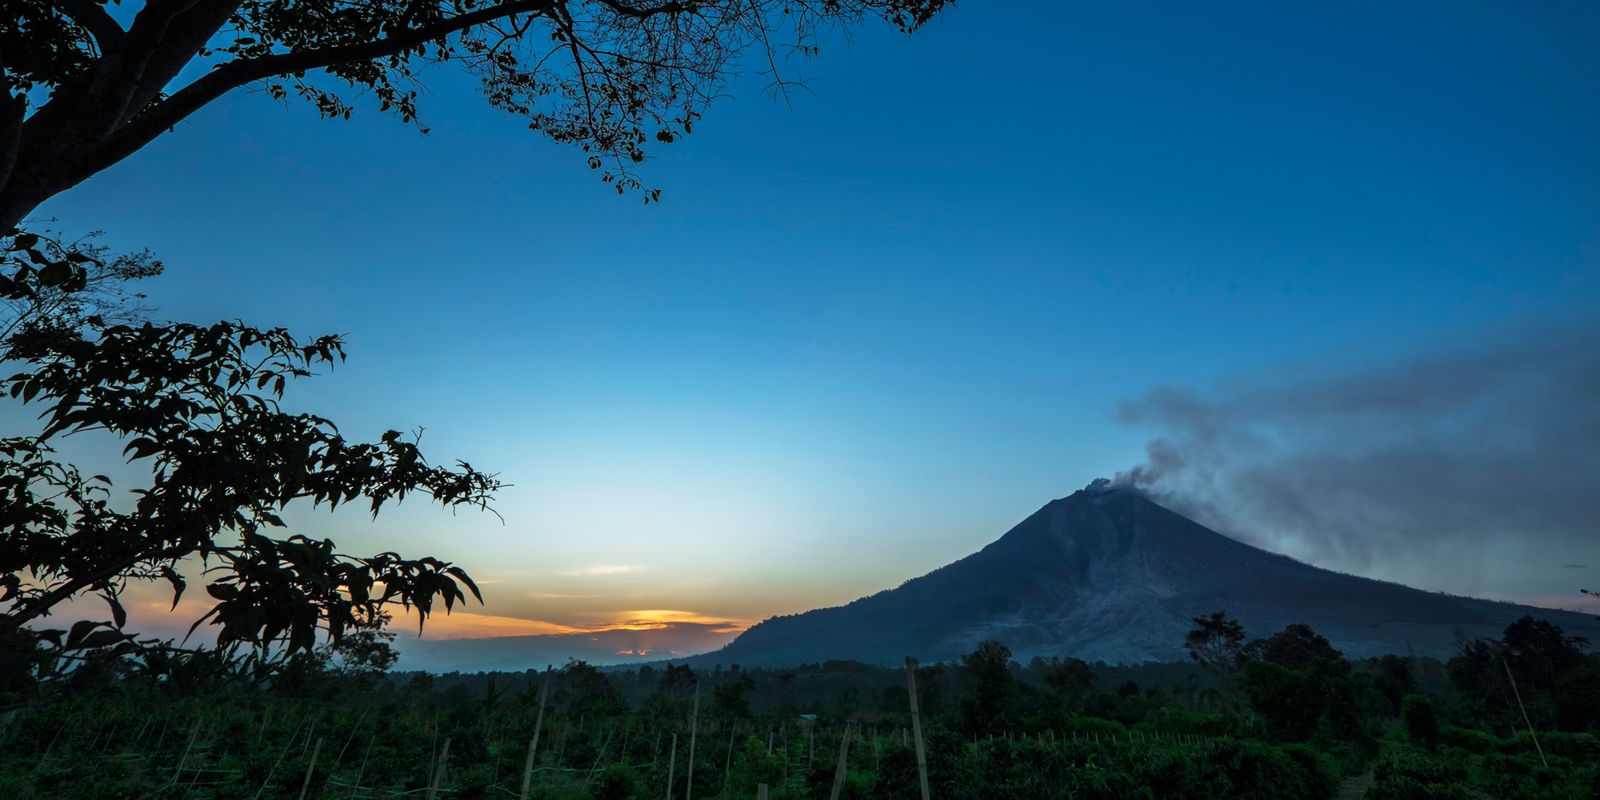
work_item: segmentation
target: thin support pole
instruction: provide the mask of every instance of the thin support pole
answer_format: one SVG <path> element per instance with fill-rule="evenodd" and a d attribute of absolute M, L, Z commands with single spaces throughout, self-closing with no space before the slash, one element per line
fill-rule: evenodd
<path fill-rule="evenodd" d="M 427 800 L 435 800 L 439 786 L 443 779 L 447 764 L 451 739 L 446 737 L 440 750 L 438 757 L 426 795 Z"/>
<path fill-rule="evenodd" d="M 918 770 L 921 800 L 931 800 L 918 696 L 915 673 L 916 660 L 907 655 L 905 662 L 908 684 L 908 691 L 914 740 Z"/>
<path fill-rule="evenodd" d="M 528 749 L 519 798 L 525 800 L 528 796 L 542 724 L 551 676 L 551 667 L 547 665 L 544 682 L 541 689 L 539 709 L 536 718 L 535 730 Z"/>
<path fill-rule="evenodd" d="M 848 751 L 851 735 L 851 727 L 847 724 L 843 729 L 834 779 L 830 796 L 830 800 L 839 800 L 846 776 Z"/>
<path fill-rule="evenodd" d="M 301 791 L 299 795 L 299 800 L 306 800 L 315 770 L 321 747 L 323 741 L 323 737 L 318 737 L 313 748 L 312 753 L 303 782 Z"/>
<path fill-rule="evenodd" d="M 735 739 L 738 727 L 734 726 L 730 733 L 724 772 L 724 783 L 722 791 L 723 796 L 727 796 L 729 791 L 731 774 L 731 765 Z"/>
<path fill-rule="evenodd" d="M 1548 768 L 1548 762 L 1520 697 L 1520 693 L 1514 678 L 1505 659 L 1502 656 L 1502 663 L 1512 687 L 1514 696 L 1517 702 L 1520 711 L 1543 765 Z"/>
<path fill-rule="evenodd" d="M 667 783 L 666 800 L 671 800 L 672 796 L 675 773 L 675 755 L 677 734 L 674 732 L 671 736 L 671 742 L 669 752 L 669 770 Z"/>
<path fill-rule="evenodd" d="M 688 759 L 686 770 L 686 787 L 685 800 L 692 800 L 695 759 L 695 752 L 698 724 L 698 712 L 700 693 L 700 686 L 697 680 L 695 692 L 693 710 L 691 720 Z"/>

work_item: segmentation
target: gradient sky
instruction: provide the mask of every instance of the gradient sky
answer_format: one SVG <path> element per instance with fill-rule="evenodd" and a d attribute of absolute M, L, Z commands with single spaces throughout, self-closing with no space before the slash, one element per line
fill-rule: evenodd
<path fill-rule="evenodd" d="M 510 481 L 493 515 L 450 515 L 413 502 L 369 525 L 359 513 L 294 513 L 290 521 L 356 552 L 387 548 L 445 556 L 469 568 L 490 595 L 481 616 L 441 625 L 440 635 L 560 632 L 656 621 L 737 626 L 875 592 L 976 550 L 1048 500 L 1142 462 L 1152 431 L 1116 409 L 1165 385 L 1192 391 L 1312 369 L 1353 376 L 1434 353 L 1473 352 L 1511 332 L 1550 325 L 1595 343 L 1600 259 L 1600 7 L 1593 3 L 1071 4 L 966 3 L 909 39 L 871 26 L 791 66 L 810 82 L 785 105 L 754 75 L 735 83 L 689 139 L 658 151 L 641 171 L 664 194 L 659 206 L 612 194 L 573 151 L 533 138 L 516 119 L 491 111 L 464 78 L 444 68 L 426 75 L 425 136 L 361 103 L 352 122 L 320 122 L 310 108 L 252 93 L 231 94 L 138 155 L 46 205 L 64 231 L 104 229 L 108 244 L 156 250 L 169 273 L 146 287 L 163 318 L 225 318 L 349 336 L 350 363 L 293 389 L 293 403 L 332 417 L 352 436 L 425 425 L 425 450 L 436 460 L 463 458 Z M 1579 552 L 1527 556 L 1510 530 L 1498 551 L 1453 552 L 1454 562 L 1323 548 L 1260 527 L 1234 532 L 1322 565 L 1447 591 L 1578 604 L 1577 586 L 1600 584 L 1600 538 L 1569 530 Z"/>

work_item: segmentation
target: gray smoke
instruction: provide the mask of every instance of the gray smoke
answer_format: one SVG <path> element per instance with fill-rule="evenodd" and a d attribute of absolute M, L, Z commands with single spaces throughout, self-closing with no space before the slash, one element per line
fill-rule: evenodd
<path fill-rule="evenodd" d="M 1526 331 L 1468 348 L 1357 368 L 1309 369 L 1239 380 L 1204 391 L 1164 388 L 1118 406 L 1120 421 L 1154 430 L 1145 462 L 1116 477 L 1115 482 L 1136 487 L 1215 528 L 1321 565 L 1460 591 L 1515 587 L 1510 593 L 1555 591 L 1573 578 L 1560 567 L 1600 556 L 1600 323 L 1556 331 Z"/>

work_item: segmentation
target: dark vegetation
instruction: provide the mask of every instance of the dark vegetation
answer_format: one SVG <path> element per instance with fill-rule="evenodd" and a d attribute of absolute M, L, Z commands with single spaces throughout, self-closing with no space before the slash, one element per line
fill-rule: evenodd
<path fill-rule="evenodd" d="M 214 651 L 163 652 L 91 664 L 8 694 L 12 714 L 0 736 L 0 785 L 13 798 L 208 797 L 520 797 L 531 743 L 537 737 L 528 797 L 602 798 L 655 797 L 693 795 L 749 798 L 763 782 L 773 798 L 840 797 L 918 797 L 906 671 L 841 660 L 777 670 L 656 665 L 606 671 L 576 661 L 552 672 L 473 674 L 384 673 L 393 656 L 382 635 L 350 636 L 279 662 L 270 674 Z M 1369 798 L 1578 798 L 1600 794 L 1599 656 L 1537 619 L 1519 620 L 1497 641 L 1470 642 L 1449 662 L 1393 656 L 1350 662 L 1312 629 L 1295 625 L 1262 639 L 1235 638 L 1227 616 L 1196 619 L 1193 662 L 1115 666 L 1058 658 L 1016 663 L 1005 646 L 987 641 L 959 661 L 915 669 L 932 793 L 934 797 L 1229 798 L 1333 798 L 1345 787 L 1366 787 Z"/>
<path fill-rule="evenodd" d="M 438 63 L 470 71 L 493 107 L 524 117 L 534 132 L 577 148 L 610 185 L 657 199 L 632 171 L 650 148 L 688 134 L 748 50 L 782 90 L 781 56 L 816 51 L 818 30 L 875 16 L 908 31 L 931 19 L 944 0 L 714 0 L 690 3 L 623 0 L 417 1 L 152 0 L 136 4 L 18 0 L 0 4 L 0 347 L 7 407 L 36 411 L 31 429 L 0 431 L 0 783 L 7 798 L 517 797 L 558 797 L 747 796 L 762 782 L 778 797 L 917 797 L 905 673 L 847 661 L 776 670 L 658 668 L 605 672 L 575 661 L 551 676 L 391 674 L 390 613 L 400 607 L 425 616 L 478 594 L 466 572 L 440 558 L 342 554 L 330 540 L 284 533 L 285 505 L 362 503 L 373 513 L 418 492 L 450 507 L 485 508 L 499 482 L 467 464 L 433 466 L 410 437 L 393 430 L 371 443 L 347 440 L 331 421 L 281 406 L 288 384 L 343 360 L 342 340 L 232 323 L 149 323 L 129 285 L 163 269 L 150 254 L 122 254 L 24 229 L 39 204 L 132 154 L 222 95 L 255 84 L 275 98 L 301 97 L 327 118 L 350 116 L 349 92 L 416 123 L 418 71 Z M 1332 797 L 1340 786 L 1369 779 L 1371 798 L 1600 797 L 1600 663 L 1554 625 L 1525 618 L 1494 641 L 1467 642 L 1449 663 L 1392 656 L 1350 663 L 1310 627 L 1292 626 L 1258 641 L 1221 613 L 1198 620 L 1187 642 L 1194 662 L 1119 668 L 1062 658 L 1015 663 L 1004 646 L 989 641 L 957 661 L 916 669 L 932 792 L 942 797 Z M 121 594 L 131 581 L 160 581 L 181 599 L 193 564 L 205 565 L 204 646 L 151 641 L 129 631 Z M 54 448 L 70 434 L 111 440 L 148 480 L 128 487 L 66 461 Z M 53 627 L 51 613 L 82 597 L 99 597 L 109 617 Z"/>
<path fill-rule="evenodd" d="M 372 443 L 347 440 L 331 420 L 281 406 L 287 385 L 345 359 L 340 336 L 299 339 L 287 331 L 233 321 L 199 324 L 146 321 L 128 284 L 163 271 L 150 253 L 115 256 L 90 240 L 70 241 L 42 232 L 27 218 L 42 203 L 135 153 L 223 95 L 255 85 L 278 100 L 299 97 L 328 119 L 349 118 L 353 93 L 409 123 L 419 122 L 418 83 L 427 68 L 461 68 L 479 80 L 488 105 L 526 119 L 530 131 L 577 148 L 608 184 L 658 199 L 631 171 L 651 148 L 688 134 L 745 56 L 753 55 L 780 92 L 790 80 L 777 66 L 790 55 L 815 55 L 821 30 L 878 19 L 909 33 L 930 19 L 945 0 L 713 0 L 687 3 L 626 0 L 151 0 L 140 2 L 22 0 L 0 4 L 0 354 L 7 417 L 0 448 L 0 691 L 12 692 L 129 663 L 217 663 L 264 680 L 305 667 L 317 642 L 372 641 L 397 607 L 425 618 L 480 594 L 465 570 L 437 557 L 342 553 L 331 540 L 286 531 L 281 514 L 292 503 L 327 508 L 359 502 L 373 512 L 420 493 L 449 508 L 486 508 L 499 481 L 464 462 L 435 467 L 420 453 L 415 436 L 391 430 Z M 211 604 L 195 625 L 216 651 L 184 650 L 129 633 L 122 593 L 131 582 L 166 582 L 176 608 L 198 570 Z M 98 439 L 149 472 L 131 487 L 66 460 L 56 448 L 69 435 Z M 108 618 L 50 627 L 51 613 L 90 595 L 104 601 Z M 11 426 L 18 408 L 36 411 L 36 425 Z"/>
<path fill-rule="evenodd" d="M 154 581 L 170 585 L 174 608 L 188 587 L 183 565 L 200 562 L 212 606 L 194 625 L 206 625 L 223 659 L 241 658 L 261 670 L 310 650 L 320 636 L 339 641 L 347 632 L 380 630 L 390 608 L 403 607 L 425 619 L 438 603 L 448 609 L 478 591 L 463 569 L 433 557 L 407 558 L 392 552 L 357 557 L 338 552 L 331 540 L 275 535 L 285 527 L 279 513 L 292 502 L 325 507 L 360 501 L 373 513 L 412 494 L 424 494 L 448 507 L 485 507 L 499 482 L 463 462 L 447 469 L 430 465 L 412 440 L 390 430 L 376 444 L 347 441 L 329 419 L 285 410 L 279 405 L 288 383 L 343 359 L 342 341 L 334 335 L 303 342 L 280 329 L 261 329 L 235 322 L 197 325 L 140 321 L 127 303 L 129 282 L 156 274 L 161 265 L 146 255 L 111 258 L 100 248 L 19 232 L 0 240 L 0 297 L 11 311 L 0 345 L 0 361 L 15 371 L 0 382 L 12 408 L 38 408 L 35 428 L 0 437 L 0 691 L 48 679 L 93 662 L 133 657 L 152 644 L 130 634 L 121 597 L 129 582 Z M 121 490 L 106 475 L 89 475 L 58 457 L 55 445 L 71 435 L 97 437 L 149 471 L 147 482 Z M 52 611 L 83 595 L 103 599 L 111 619 L 77 621 L 65 630 L 47 625 Z"/>
<path fill-rule="evenodd" d="M 947 0 L 417 0 L 152 0 L 116 3 L 105 0 L 7 0 L 0 10 L 0 233 L 22 224 L 39 204 L 136 152 L 223 95 L 254 84 L 276 99 L 303 99 L 327 119 L 349 118 L 355 108 L 344 98 L 361 94 L 380 110 L 420 126 L 419 88 L 429 67 L 461 69 L 476 79 L 489 106 L 524 119 L 531 132 L 572 146 L 619 192 L 635 189 L 654 200 L 633 171 L 648 149 L 688 134 L 746 56 L 782 91 L 791 79 L 778 67 L 792 56 L 817 53 L 819 31 L 877 18 L 908 32 L 934 17 Z"/>

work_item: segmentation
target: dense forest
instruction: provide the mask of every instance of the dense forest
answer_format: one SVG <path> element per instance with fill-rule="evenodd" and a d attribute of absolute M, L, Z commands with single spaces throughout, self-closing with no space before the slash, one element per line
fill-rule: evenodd
<path fill-rule="evenodd" d="M 1199 617 L 1187 641 L 1191 662 L 1116 666 L 1065 658 L 1016 663 L 1005 646 L 987 641 L 957 662 L 893 669 L 852 662 L 805 664 L 781 670 L 722 665 L 698 671 L 669 663 L 603 670 L 577 660 L 542 672 L 444 675 L 398 671 L 386 633 L 368 631 L 293 657 L 225 659 L 215 653 L 154 648 L 80 663 L 50 679 L 7 673 L 0 784 L 8 798 L 553 798 L 756 797 L 920 797 L 919 735 L 931 797 L 1234 798 L 1571 798 L 1600 796 L 1600 657 L 1550 623 L 1523 618 L 1496 641 L 1468 642 L 1449 662 L 1394 656 L 1350 662 L 1311 628 L 1297 625 L 1252 641 L 1230 617 Z M 909 686 L 915 685 L 919 716 L 913 720 Z"/>

